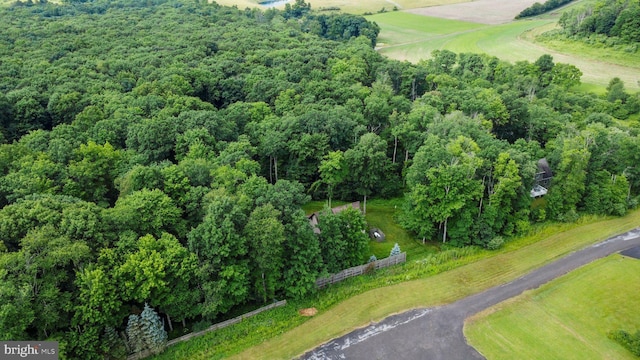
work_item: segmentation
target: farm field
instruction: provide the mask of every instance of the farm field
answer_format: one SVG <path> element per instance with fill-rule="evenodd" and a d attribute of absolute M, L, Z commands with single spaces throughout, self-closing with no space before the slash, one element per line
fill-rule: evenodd
<path fill-rule="evenodd" d="M 312 8 L 316 10 L 331 8 L 338 8 L 343 12 L 356 14 L 373 13 L 378 12 L 384 8 L 386 11 L 390 11 L 395 7 L 398 9 L 409 9 L 467 2 L 468 0 L 374 0 L 364 1 L 342 0 L 310 0 L 305 2 L 311 4 Z M 262 0 L 216 0 L 215 2 L 221 5 L 234 6 L 241 8 L 247 7 L 251 8 L 255 7 L 266 8 L 258 3 L 266 1 Z M 279 9 L 284 9 L 287 0 L 279 1 L 267 6 L 273 6 Z M 292 4 L 295 0 L 290 1 Z"/>
<path fill-rule="evenodd" d="M 393 12 L 368 16 L 367 19 L 376 22 L 381 28 L 378 45 L 379 52 L 391 58 L 403 61 L 417 62 L 422 59 L 429 58 L 432 51 L 440 49 L 446 49 L 457 53 L 464 52 L 485 53 L 510 62 L 526 60 L 534 61 L 544 54 L 551 54 L 556 62 L 573 64 L 583 72 L 582 82 L 602 88 L 607 85 L 611 78 L 618 77 L 624 81 L 627 88 L 631 90 L 640 89 L 638 82 L 640 78 L 640 60 L 633 61 L 626 57 L 622 58 L 610 56 L 605 59 L 594 50 L 583 57 L 579 47 L 570 53 L 547 48 L 543 44 L 534 42 L 535 35 L 539 33 L 539 29 L 551 29 L 557 20 L 553 18 L 547 17 L 531 20 L 514 21 L 497 25 L 487 25 L 457 20 L 449 20 L 406 12 Z M 556 48 L 562 48 L 557 43 Z"/>
<path fill-rule="evenodd" d="M 468 342 L 489 359 L 635 359 L 632 354 L 607 336 L 608 331 L 623 329 L 633 333 L 640 322 L 640 315 L 637 311 L 640 295 L 636 288 L 640 282 L 640 260 L 614 254 L 572 272 L 541 287 L 485 311 L 468 320 L 465 329 Z"/>
<path fill-rule="evenodd" d="M 426 7 L 409 10 L 409 12 L 416 14 L 441 18 L 474 22 L 486 24 L 498 24 L 511 22 L 521 11 L 537 2 L 536 0 L 476 0 L 476 1 L 438 6 Z"/>

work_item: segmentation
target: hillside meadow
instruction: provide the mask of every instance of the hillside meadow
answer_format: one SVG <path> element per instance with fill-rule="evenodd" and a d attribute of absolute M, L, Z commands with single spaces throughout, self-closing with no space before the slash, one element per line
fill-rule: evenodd
<path fill-rule="evenodd" d="M 426 16 L 405 12 L 391 12 L 367 16 L 368 20 L 376 22 L 381 28 L 378 45 L 378 51 L 389 58 L 414 62 L 429 58 L 434 50 L 446 49 L 454 52 L 485 53 L 513 63 L 519 61 L 534 61 L 544 54 L 552 54 L 554 61 L 575 65 L 583 72 L 581 80 L 589 90 L 601 91 L 614 76 L 624 81 L 626 88 L 634 91 L 640 89 L 638 82 L 640 75 L 640 58 L 616 50 L 591 48 L 578 42 L 567 43 L 556 40 L 542 42 L 536 41 L 540 34 L 555 27 L 557 17 L 542 17 L 534 19 L 514 21 L 502 24 L 492 25 Z"/>

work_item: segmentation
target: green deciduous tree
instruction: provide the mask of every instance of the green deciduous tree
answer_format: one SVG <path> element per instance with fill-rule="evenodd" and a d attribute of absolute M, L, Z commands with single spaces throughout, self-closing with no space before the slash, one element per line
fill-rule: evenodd
<path fill-rule="evenodd" d="M 188 234 L 189 249 L 197 255 L 200 267 L 200 279 L 204 295 L 202 314 L 207 317 L 214 318 L 217 314 L 226 312 L 235 305 L 242 303 L 249 297 L 249 266 L 246 258 L 247 252 L 246 240 L 242 235 L 243 227 L 246 222 L 247 216 L 237 204 L 234 198 L 223 193 L 217 193 L 208 208 L 205 216 L 201 224 Z"/>
<path fill-rule="evenodd" d="M 548 203 L 548 208 L 552 216 L 557 219 L 570 221 L 575 215 L 578 203 L 581 201 L 586 185 L 587 166 L 591 155 L 587 147 L 587 139 L 580 136 L 576 136 L 563 139 L 559 139 L 560 160 L 553 181 L 553 185 L 550 189 L 547 197 Z"/>
<path fill-rule="evenodd" d="M 184 224 L 181 217 L 182 213 L 171 198 L 158 189 L 151 190 L 143 189 L 121 198 L 117 201 L 114 207 L 105 211 L 105 217 L 109 222 L 113 228 L 121 231 L 128 230 L 134 231 L 140 236 L 151 234 L 159 237 L 164 231 L 175 235 L 183 239 L 185 235 Z"/>
<path fill-rule="evenodd" d="M 3 253 L 1 258 L 4 280 L 9 285 L 3 288 L 9 290 L 4 296 L 10 296 L 7 301 L 14 301 L 17 306 L 24 306 L 26 300 L 33 312 L 26 312 L 27 318 L 33 320 L 29 324 L 19 321 L 8 329 L 8 333 L 19 334 L 25 325 L 40 338 L 47 338 L 53 334 L 64 331 L 70 320 L 74 293 L 73 278 L 74 271 L 78 271 L 91 260 L 90 248 L 83 241 L 73 241 L 61 234 L 52 226 L 47 225 L 29 231 L 20 241 L 20 249 L 16 252 Z M 8 311 L 8 315 L 19 308 L 15 306 L 2 309 Z"/>
<path fill-rule="evenodd" d="M 278 218 L 279 212 L 270 204 L 256 207 L 250 215 L 244 229 L 244 235 L 248 245 L 251 264 L 253 270 L 251 274 L 254 292 L 266 303 L 268 298 L 275 299 L 275 293 L 280 287 L 279 282 L 283 260 L 282 244 L 284 241 L 284 227 Z"/>
<path fill-rule="evenodd" d="M 301 298 L 310 293 L 315 292 L 315 282 L 323 271 L 323 266 L 318 237 L 314 234 L 307 218 L 302 210 L 297 210 L 291 217 L 291 221 L 285 225 L 285 240 L 283 244 L 284 252 L 283 280 L 285 291 L 287 298 Z"/>
<path fill-rule="evenodd" d="M 344 209 L 335 215 L 330 209 L 325 208 L 319 217 L 319 222 L 318 227 L 321 231 L 320 236 L 320 246 L 323 260 L 329 273 L 335 273 L 347 268 L 359 265 L 365 262 L 367 256 L 369 239 L 365 232 L 366 228 L 366 221 L 363 214 L 358 210 L 351 208 Z"/>
<path fill-rule="evenodd" d="M 525 224 L 528 224 L 528 211 L 527 206 L 530 202 L 526 201 L 529 197 L 523 189 L 523 182 L 520 174 L 521 170 L 516 162 L 509 153 L 504 152 L 499 154 L 498 158 L 493 166 L 492 181 L 489 188 L 489 201 L 481 218 L 492 230 L 492 234 L 479 234 L 485 237 L 486 241 L 490 241 L 496 235 L 503 235 L 510 236 L 517 232 L 527 228 Z"/>
<path fill-rule="evenodd" d="M 329 152 L 324 158 L 320 164 L 319 171 L 321 180 L 318 181 L 327 185 L 328 202 L 328 206 L 331 207 L 332 198 L 335 187 L 344 181 L 348 173 L 348 169 L 342 152 L 338 150 L 338 151 Z"/>
<path fill-rule="evenodd" d="M 475 173 L 482 161 L 475 156 L 480 150 L 473 140 L 463 137 L 459 137 L 447 143 L 445 158 L 445 162 L 436 163 L 435 167 L 428 168 L 422 178 L 418 178 L 419 182 L 413 185 L 409 197 L 409 218 L 408 225 L 422 237 L 432 236 L 436 229 L 435 224 L 442 232 L 442 239 L 444 243 L 448 240 L 449 223 L 452 218 L 457 231 L 454 237 L 455 242 L 461 241 L 465 242 L 472 224 L 469 218 L 469 210 L 475 208 L 476 201 L 482 197 L 482 183 L 475 178 Z"/>
<path fill-rule="evenodd" d="M 560 63 L 557 63 L 553 68 L 551 74 L 551 83 L 558 85 L 566 89 L 571 88 L 580 84 L 580 80 L 582 73 L 578 68 L 573 65 Z"/>
<path fill-rule="evenodd" d="M 75 196 L 84 200 L 93 202 L 106 207 L 110 204 L 114 204 L 117 198 L 117 194 L 114 182 L 121 164 L 124 159 L 123 152 L 119 150 L 115 150 L 108 142 L 103 145 L 99 145 L 91 141 L 85 145 L 81 145 L 79 149 L 75 151 L 75 159 L 71 161 L 68 167 L 68 174 L 69 178 L 65 186 L 64 192 L 69 195 Z"/>
<path fill-rule="evenodd" d="M 366 208 L 367 196 L 370 195 L 382 179 L 384 171 L 387 167 L 389 160 L 386 154 L 386 142 L 376 134 L 372 133 L 367 133 L 361 137 L 357 145 L 351 149 L 347 150 L 344 155 L 345 161 L 351 173 L 351 177 L 355 183 L 356 192 L 364 197 L 363 207 L 363 211 L 366 215 Z"/>

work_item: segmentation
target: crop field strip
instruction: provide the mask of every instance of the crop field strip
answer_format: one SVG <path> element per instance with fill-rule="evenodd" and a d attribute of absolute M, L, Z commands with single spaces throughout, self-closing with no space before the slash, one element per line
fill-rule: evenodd
<path fill-rule="evenodd" d="M 477 0 L 475 1 L 459 3 L 451 3 L 441 6 L 425 7 L 413 9 L 408 11 L 416 14 L 448 19 L 466 21 L 485 24 L 499 24 L 511 22 L 512 19 L 524 9 L 534 4 L 537 0 Z"/>
<path fill-rule="evenodd" d="M 568 63 L 576 66 L 583 72 L 582 83 L 593 84 L 603 87 L 614 77 L 618 77 L 624 81 L 627 88 L 633 91 L 640 89 L 638 82 L 640 78 L 640 63 L 624 61 L 620 64 L 605 62 L 594 53 L 589 56 L 571 54 L 544 47 L 544 43 L 534 43 L 530 32 L 538 34 L 537 28 L 551 29 L 557 20 L 550 18 L 516 21 L 498 25 L 489 25 L 424 16 L 406 12 L 394 12 L 369 16 L 368 19 L 377 23 L 382 28 L 379 38 L 379 52 L 390 58 L 415 62 L 429 57 L 433 50 L 446 49 L 458 53 L 464 52 L 485 53 L 513 63 L 522 60 L 533 61 L 545 54 L 553 55 L 555 62 Z"/>
<path fill-rule="evenodd" d="M 593 359 L 597 358 L 634 359 L 632 354 L 607 336 L 608 331 L 623 329 L 633 332 L 640 320 L 637 305 L 640 300 L 640 294 L 637 290 L 640 283 L 640 260 L 614 254 L 572 272 L 547 284 L 484 311 L 468 320 L 465 326 L 465 333 L 469 343 L 489 359 Z"/>
<path fill-rule="evenodd" d="M 394 6 L 401 10 L 452 4 L 468 2 L 470 0 L 372 0 L 368 1 L 336 0 L 312 0 L 306 2 L 312 5 L 312 9 L 317 10 L 334 8 L 338 8 L 343 12 L 356 14 L 373 13 L 380 12 L 384 7 L 385 11 L 392 11 Z M 241 9 L 248 7 L 250 8 L 257 7 L 265 9 L 267 7 L 259 5 L 259 0 L 216 0 L 215 2 L 221 5 L 236 6 Z M 285 3 L 274 6 L 279 9 L 284 9 Z M 291 4 L 295 1 L 291 0 Z"/>

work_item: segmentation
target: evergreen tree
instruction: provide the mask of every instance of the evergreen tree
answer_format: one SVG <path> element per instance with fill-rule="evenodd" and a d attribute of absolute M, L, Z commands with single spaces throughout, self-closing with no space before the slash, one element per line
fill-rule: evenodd
<path fill-rule="evenodd" d="M 143 331 L 142 336 L 144 339 L 145 345 L 152 353 L 157 354 L 163 351 L 166 346 L 167 338 L 167 333 L 164 328 L 159 316 L 149 305 L 145 303 L 145 307 L 140 316 L 140 320 L 142 331 Z"/>
<path fill-rule="evenodd" d="M 137 315 L 133 314 L 129 316 L 126 332 L 129 346 L 131 353 L 137 353 L 141 351 L 145 348 L 142 324 L 140 317 Z"/>
<path fill-rule="evenodd" d="M 162 352 L 166 346 L 167 338 L 167 334 L 157 313 L 145 303 L 145 307 L 140 316 L 134 314 L 129 316 L 128 324 L 126 330 L 130 349 L 134 354 L 142 351 L 149 350 L 154 354 Z"/>
<path fill-rule="evenodd" d="M 400 254 L 401 252 L 400 248 L 398 244 L 399 243 L 395 243 L 394 247 L 392 248 L 390 252 L 390 256 L 395 256 Z"/>
<path fill-rule="evenodd" d="M 112 360 L 110 359 L 118 360 L 125 359 L 127 355 L 127 350 L 125 344 L 116 331 L 113 327 L 109 326 L 105 328 L 104 333 L 102 337 L 103 348 L 105 353 L 105 360 Z"/>

